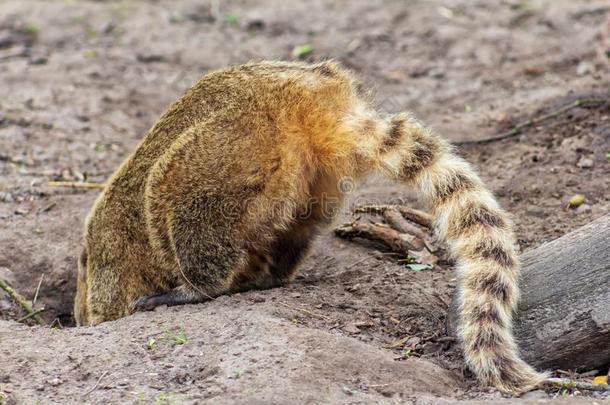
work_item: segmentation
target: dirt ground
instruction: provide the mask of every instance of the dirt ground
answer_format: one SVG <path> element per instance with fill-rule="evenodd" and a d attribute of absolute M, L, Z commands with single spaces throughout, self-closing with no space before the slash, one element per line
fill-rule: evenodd
<path fill-rule="evenodd" d="M 445 334 L 445 317 L 456 281 L 450 265 L 444 263 L 430 271 L 413 272 L 373 246 L 336 239 L 330 230 L 321 236 L 294 283 L 284 288 L 226 296 L 205 304 L 160 309 L 90 328 L 73 328 L 72 307 L 82 223 L 99 191 L 49 187 L 50 180 L 103 182 L 135 146 L 165 107 L 208 70 L 256 59 L 294 59 L 293 47 L 310 43 L 313 49 L 307 60 L 334 58 L 355 71 L 375 91 L 379 109 L 392 113 L 407 109 L 454 142 L 478 140 L 499 134 L 515 125 L 584 98 L 603 101 L 594 106 L 574 108 L 537 124 L 510 139 L 490 143 L 458 146 L 459 153 L 475 164 L 504 207 L 514 215 L 522 251 L 558 237 L 610 211 L 610 61 L 599 53 L 602 26 L 610 16 L 608 1 L 534 0 L 476 1 L 331 1 L 283 2 L 278 0 L 194 1 L 0 1 L 0 276 L 26 297 L 33 298 L 40 283 L 35 307 L 44 307 L 43 319 L 54 328 L 27 326 L 14 321 L 25 314 L 0 291 L 0 402 L 19 403 L 446 403 L 468 400 L 532 403 L 554 397 L 573 403 L 604 400 L 600 394 L 583 399 L 578 392 L 536 391 L 520 399 L 507 399 L 494 390 L 478 388 L 471 374 L 463 369 L 459 348 Z M 412 192 L 375 177 L 358 186 L 349 200 L 415 203 Z M 574 194 L 584 194 L 587 202 L 577 209 L 565 208 Z M 348 209 L 339 222 L 349 219 Z"/>

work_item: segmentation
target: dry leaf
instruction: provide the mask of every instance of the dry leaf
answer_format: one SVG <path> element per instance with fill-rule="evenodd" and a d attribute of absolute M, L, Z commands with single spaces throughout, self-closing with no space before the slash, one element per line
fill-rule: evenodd
<path fill-rule="evenodd" d="M 396 348 L 401 347 L 408 341 L 410 337 L 408 336 L 407 336 L 400 339 L 387 343 L 385 347 L 388 348 L 392 349 Z"/>
<path fill-rule="evenodd" d="M 417 263 L 435 265 L 438 261 L 438 257 L 435 255 L 431 253 L 426 249 L 425 248 L 419 251 L 409 251 L 409 257 L 413 258 Z"/>

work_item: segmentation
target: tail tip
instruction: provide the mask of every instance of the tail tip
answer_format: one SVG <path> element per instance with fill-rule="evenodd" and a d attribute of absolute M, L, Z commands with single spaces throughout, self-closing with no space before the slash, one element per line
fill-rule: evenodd
<path fill-rule="evenodd" d="M 500 373 L 494 373 L 494 376 L 490 378 L 482 378 L 487 384 L 496 388 L 500 391 L 507 394 L 518 396 L 532 390 L 539 388 L 549 377 L 548 372 L 539 372 L 521 360 L 520 360 L 503 369 Z"/>

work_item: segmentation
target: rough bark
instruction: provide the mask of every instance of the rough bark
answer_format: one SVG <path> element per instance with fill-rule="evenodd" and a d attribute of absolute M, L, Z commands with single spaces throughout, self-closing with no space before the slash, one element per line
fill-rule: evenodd
<path fill-rule="evenodd" d="M 515 323 L 515 332 L 524 360 L 541 369 L 556 369 L 587 370 L 607 366 L 610 362 L 610 215 L 606 215 L 589 224 L 554 241 L 545 244 L 522 255 L 521 301 Z M 456 303 L 454 299 L 448 325 L 450 332 L 455 334 L 456 314 Z"/>

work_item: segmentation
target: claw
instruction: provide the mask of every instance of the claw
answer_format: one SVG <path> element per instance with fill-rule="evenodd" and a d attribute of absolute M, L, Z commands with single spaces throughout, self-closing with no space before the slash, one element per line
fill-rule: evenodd
<path fill-rule="evenodd" d="M 134 306 L 135 310 L 140 311 L 150 311 L 158 306 L 162 305 L 167 304 L 167 293 L 153 294 L 155 295 L 144 296 L 140 298 L 135 301 Z"/>

